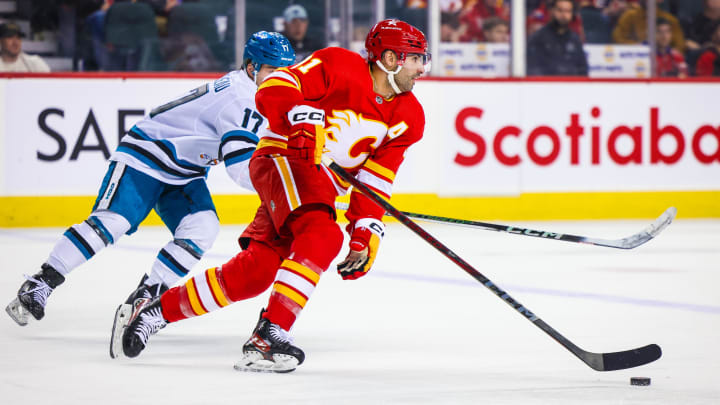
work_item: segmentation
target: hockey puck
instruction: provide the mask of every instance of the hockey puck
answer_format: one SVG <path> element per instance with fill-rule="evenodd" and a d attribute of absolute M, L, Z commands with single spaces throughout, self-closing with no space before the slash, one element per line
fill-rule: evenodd
<path fill-rule="evenodd" d="M 649 386 L 651 382 L 651 379 L 647 377 L 633 377 L 629 380 L 631 385 L 642 386 Z"/>

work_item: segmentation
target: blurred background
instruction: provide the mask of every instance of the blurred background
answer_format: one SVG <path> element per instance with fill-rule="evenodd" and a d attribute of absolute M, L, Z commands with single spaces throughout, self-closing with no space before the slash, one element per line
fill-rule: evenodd
<path fill-rule="evenodd" d="M 572 75 L 596 77 L 683 77 L 719 75 L 715 60 L 720 44 L 720 0 L 580 0 L 556 2 L 552 0 L 324 0 L 308 1 L 262 0 L 0 0 L 0 21 L 15 24 L 21 32 L 23 52 L 41 57 L 53 72 L 78 71 L 122 71 L 221 72 L 237 68 L 245 36 L 259 30 L 285 32 L 299 48 L 299 58 L 323 46 L 340 46 L 362 52 L 365 36 L 370 26 L 383 18 L 397 17 L 415 25 L 428 35 L 435 64 L 432 76 L 477 77 L 501 77 L 531 75 Z"/>
<path fill-rule="evenodd" d="M 375 22 L 395 16 L 424 30 L 432 56 L 432 69 L 413 91 L 425 110 L 426 126 L 423 140 L 411 148 L 394 185 L 393 203 L 401 209 L 475 219 L 547 220 L 655 218 L 669 206 L 678 207 L 678 218 L 720 218 L 720 124 L 717 99 L 720 86 L 720 0 L 261 0 L 0 0 L 0 226 L 63 226 L 85 216 L 118 140 L 150 109 L 240 66 L 245 38 L 259 30 L 279 31 L 289 38 L 300 61 L 316 49 L 337 45 L 363 54 L 365 34 Z M 223 223 L 246 223 L 257 206 L 256 196 L 240 189 L 220 170 L 212 170 L 208 182 Z"/>

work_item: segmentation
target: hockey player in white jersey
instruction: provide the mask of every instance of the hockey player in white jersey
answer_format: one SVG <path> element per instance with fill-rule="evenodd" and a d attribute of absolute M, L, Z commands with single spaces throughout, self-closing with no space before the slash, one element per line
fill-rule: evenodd
<path fill-rule="evenodd" d="M 123 138 L 112 156 L 91 214 L 84 222 L 70 226 L 58 241 L 38 273 L 27 277 L 16 297 L 6 308 L 7 313 L 21 326 L 27 325 L 30 315 L 39 320 L 43 318 L 48 297 L 56 287 L 63 283 L 70 272 L 93 257 L 97 252 L 116 241 L 124 234 L 132 234 L 153 208 L 172 233 L 172 239 L 161 248 L 148 274 L 144 275 L 138 287 L 118 310 L 116 324 L 121 323 L 138 298 L 157 296 L 186 275 L 212 245 L 219 231 L 219 221 L 205 181 L 209 168 L 223 161 L 230 177 L 239 185 L 254 191 L 248 175 L 248 163 L 258 141 L 257 131 L 266 123 L 255 107 L 255 93 L 260 82 L 277 68 L 294 64 L 295 54 L 288 40 L 280 34 L 261 31 L 252 35 L 245 46 L 243 69 L 231 72 L 219 79 L 201 86 L 176 99 L 154 109 L 133 127 Z"/>

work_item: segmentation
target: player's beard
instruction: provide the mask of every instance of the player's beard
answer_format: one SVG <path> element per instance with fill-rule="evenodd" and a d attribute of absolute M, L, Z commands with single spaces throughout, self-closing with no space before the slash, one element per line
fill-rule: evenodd
<path fill-rule="evenodd" d="M 395 81 L 399 89 L 403 92 L 408 92 L 412 90 L 414 86 L 417 76 L 413 76 L 401 70 L 395 77 Z"/>

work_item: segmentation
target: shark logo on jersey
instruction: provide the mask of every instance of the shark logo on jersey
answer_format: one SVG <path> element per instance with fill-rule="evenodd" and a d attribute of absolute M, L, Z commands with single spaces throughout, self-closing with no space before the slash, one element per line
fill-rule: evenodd
<path fill-rule="evenodd" d="M 206 154 L 200 154 L 200 158 L 205 160 L 206 161 L 205 164 L 213 166 L 219 164 L 219 160 L 216 158 L 214 158 Z"/>

